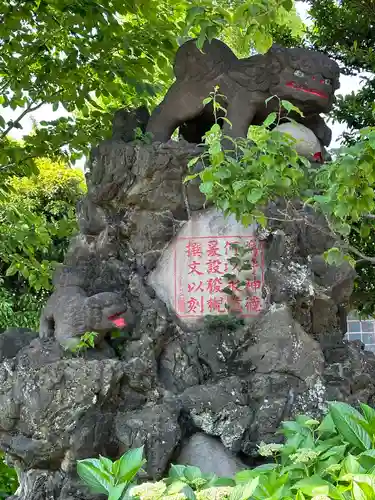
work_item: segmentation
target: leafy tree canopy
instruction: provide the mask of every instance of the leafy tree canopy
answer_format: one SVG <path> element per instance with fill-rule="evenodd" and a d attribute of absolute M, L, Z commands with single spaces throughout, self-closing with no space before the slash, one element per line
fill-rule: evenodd
<path fill-rule="evenodd" d="M 0 115 L 0 164 L 3 169 L 13 170 L 20 163 L 35 169 L 33 158 L 66 154 L 74 161 L 87 151 L 91 143 L 98 141 L 109 132 L 114 109 L 122 106 L 145 103 L 152 106 L 166 89 L 172 78 L 171 63 L 179 42 L 190 36 L 197 36 L 200 44 L 207 38 L 218 36 L 230 41 L 237 51 L 248 54 L 252 47 L 264 52 L 272 42 L 271 33 L 276 27 L 299 31 L 302 25 L 295 13 L 293 0 L 114 0 L 110 1 L 87 0 L 0 0 L 0 105 L 19 112 L 16 119 L 7 122 Z M 40 123 L 24 140 L 24 148 L 15 148 L 6 143 L 5 139 L 14 128 L 22 128 L 22 119 L 45 104 L 51 104 L 54 111 L 63 108 L 72 115 Z"/>
<path fill-rule="evenodd" d="M 314 21 L 313 29 L 310 34 L 310 39 L 316 48 L 325 52 L 338 61 L 342 63 L 342 72 L 348 74 L 354 74 L 359 71 L 365 71 L 371 73 L 375 73 L 375 0 L 343 0 L 339 3 L 335 0 L 309 0 L 311 7 L 310 13 Z M 348 125 L 349 131 L 343 135 L 351 143 L 361 128 L 375 125 L 375 77 L 369 77 L 362 90 L 356 93 L 353 92 L 343 97 L 339 97 L 333 115 L 335 119 Z"/>
<path fill-rule="evenodd" d="M 370 75 L 375 72 L 375 0 L 343 0 L 339 2 L 332 0 L 308 0 L 311 7 L 310 14 L 313 20 L 313 27 L 308 36 L 316 49 L 324 51 L 341 63 L 343 73 L 352 74 L 364 71 L 369 72 L 369 77 L 361 90 L 344 96 L 339 96 L 333 113 L 334 119 L 348 125 L 348 131 L 344 133 L 345 143 L 355 146 L 357 151 L 362 150 L 369 167 L 368 187 L 364 187 L 367 194 L 373 193 L 374 183 L 372 176 L 374 161 L 372 156 L 365 153 L 367 146 L 363 147 L 359 132 L 362 128 L 375 126 L 375 76 Z M 358 263 L 356 267 L 359 276 L 356 282 L 356 290 L 353 297 L 355 306 L 365 314 L 375 314 L 375 270 L 374 263 L 364 259 L 359 259 L 357 254 Z M 351 245 L 365 255 L 373 259 L 375 255 L 375 249 L 374 228 L 361 235 L 360 229 L 357 223 L 352 226 L 350 237 Z M 359 200 L 364 198 L 365 193 L 358 191 Z M 346 161 L 349 163 L 352 158 L 348 157 Z"/>
<path fill-rule="evenodd" d="M 35 162 L 40 173 L 29 176 L 9 176 L 5 184 L 8 194 L 0 202 L 0 329 L 10 326 L 37 326 L 40 308 L 51 285 L 51 278 L 56 262 L 61 262 L 70 237 L 76 230 L 75 206 L 78 200 L 85 192 L 84 174 L 76 169 L 72 169 L 62 162 L 52 162 L 46 159 L 39 159 Z"/>

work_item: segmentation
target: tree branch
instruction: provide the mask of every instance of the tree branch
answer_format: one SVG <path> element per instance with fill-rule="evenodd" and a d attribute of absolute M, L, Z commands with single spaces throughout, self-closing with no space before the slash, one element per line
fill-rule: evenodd
<path fill-rule="evenodd" d="M 355 255 L 361 258 L 361 260 L 356 262 L 356 264 L 360 263 L 364 261 L 369 262 L 373 264 L 375 264 L 375 257 L 373 257 L 367 256 L 354 247 L 350 245 L 343 242 L 343 245 L 339 245 L 342 246 L 340 247 L 347 250 L 351 252 Z"/>
<path fill-rule="evenodd" d="M 15 126 L 20 123 L 20 122 L 27 114 L 36 110 L 40 108 L 46 102 L 42 101 L 42 102 L 34 106 L 32 106 L 36 103 L 32 102 L 31 102 L 15 121 L 11 120 L 11 126 L 10 124 L 6 130 L 0 135 L 0 139 L 4 139 Z"/>

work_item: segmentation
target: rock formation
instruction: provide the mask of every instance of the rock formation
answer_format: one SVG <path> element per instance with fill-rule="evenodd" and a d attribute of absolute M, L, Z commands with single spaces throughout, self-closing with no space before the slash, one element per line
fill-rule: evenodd
<path fill-rule="evenodd" d="M 197 183 L 183 184 L 189 159 L 200 152 L 198 146 L 185 141 L 145 144 L 130 141 L 132 124 L 145 130 L 146 112 L 116 115 L 114 137 L 92 150 L 87 173 L 88 194 L 76 209 L 80 229 L 54 279 L 56 288 L 42 316 L 41 335 L 23 330 L 10 330 L 0 335 L 0 447 L 17 469 L 21 485 L 13 500 L 93 500 L 75 476 L 76 459 L 101 455 L 115 458 L 131 447 L 145 445 L 147 478 L 161 478 L 172 461 L 200 463 L 195 450 L 210 456 L 212 469 L 229 473 L 257 459 L 257 443 L 272 440 L 280 422 L 302 412 L 318 416 L 324 412 L 327 400 L 375 403 L 375 356 L 362 350 L 360 345 L 344 343 L 345 306 L 353 289 L 354 272 L 348 265 L 337 268 L 327 266 L 321 254 L 334 243 L 320 217 L 296 202 L 293 221 L 276 216 L 288 209 L 280 202 L 267 207 L 271 222 L 268 232 L 254 226 L 243 228 L 205 205 Z M 230 258 L 226 253 L 234 242 L 248 245 L 252 258 L 246 296 L 239 299 L 237 314 L 228 316 L 221 288 Z M 99 332 L 96 348 L 77 354 L 63 349 L 58 341 L 75 339 L 88 328 Z M 119 327 L 119 337 L 111 338 L 112 324 Z"/>

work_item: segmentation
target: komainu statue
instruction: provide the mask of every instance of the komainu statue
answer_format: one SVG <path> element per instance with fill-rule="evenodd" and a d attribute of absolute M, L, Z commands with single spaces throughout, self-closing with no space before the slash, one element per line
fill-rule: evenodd
<path fill-rule="evenodd" d="M 331 132 L 319 113 L 327 113 L 332 107 L 335 92 L 339 87 L 339 67 L 335 62 L 322 53 L 300 48 L 288 49 L 275 45 L 264 55 L 257 55 L 244 59 L 238 59 L 230 49 L 221 41 L 215 39 L 210 42 L 206 42 L 201 52 L 197 47 L 195 40 L 190 40 L 180 47 L 176 55 L 174 69 L 176 80 L 167 93 L 163 101 L 153 112 L 147 126 L 147 131 L 153 134 L 154 141 L 167 142 L 177 127 L 184 138 L 190 142 L 200 143 L 203 135 L 214 123 L 212 105 L 203 106 L 203 101 L 213 90 L 215 86 L 219 86 L 219 92 L 225 96 L 227 102 L 221 103 L 227 108 L 227 117 L 233 127 L 224 122 L 224 132 L 231 137 L 246 137 L 249 125 L 261 124 L 267 116 L 279 106 L 278 99 L 273 99 L 266 103 L 267 98 L 277 95 L 281 99 L 289 100 L 304 113 L 304 117 L 293 117 L 314 132 L 323 146 L 328 146 L 331 140 Z"/>

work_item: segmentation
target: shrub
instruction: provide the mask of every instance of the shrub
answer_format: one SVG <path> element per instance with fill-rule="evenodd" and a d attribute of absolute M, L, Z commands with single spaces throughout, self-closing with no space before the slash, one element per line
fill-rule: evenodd
<path fill-rule="evenodd" d="M 280 432 L 285 436 L 285 444 L 263 443 L 259 444 L 259 454 L 273 460 L 250 470 L 245 470 L 238 473 L 235 478 L 219 478 L 214 475 L 203 474 L 196 466 L 172 465 L 167 478 L 158 482 L 135 485 L 136 475 L 143 465 L 142 448 L 129 451 L 115 463 L 106 458 L 84 460 L 78 463 L 78 471 L 81 477 L 94 491 L 108 494 L 109 500 L 165 500 L 204 500 L 208 499 L 229 500 L 373 500 L 375 496 L 375 410 L 364 404 L 360 404 L 361 412 L 346 403 L 335 402 L 329 404 L 329 411 L 321 422 L 304 415 L 299 416 L 293 421 L 283 422 Z"/>
<path fill-rule="evenodd" d="M 7 465 L 4 461 L 4 457 L 3 453 L 0 453 L 0 498 L 6 498 L 15 492 L 18 486 L 18 480 L 17 475 L 15 470 Z"/>

